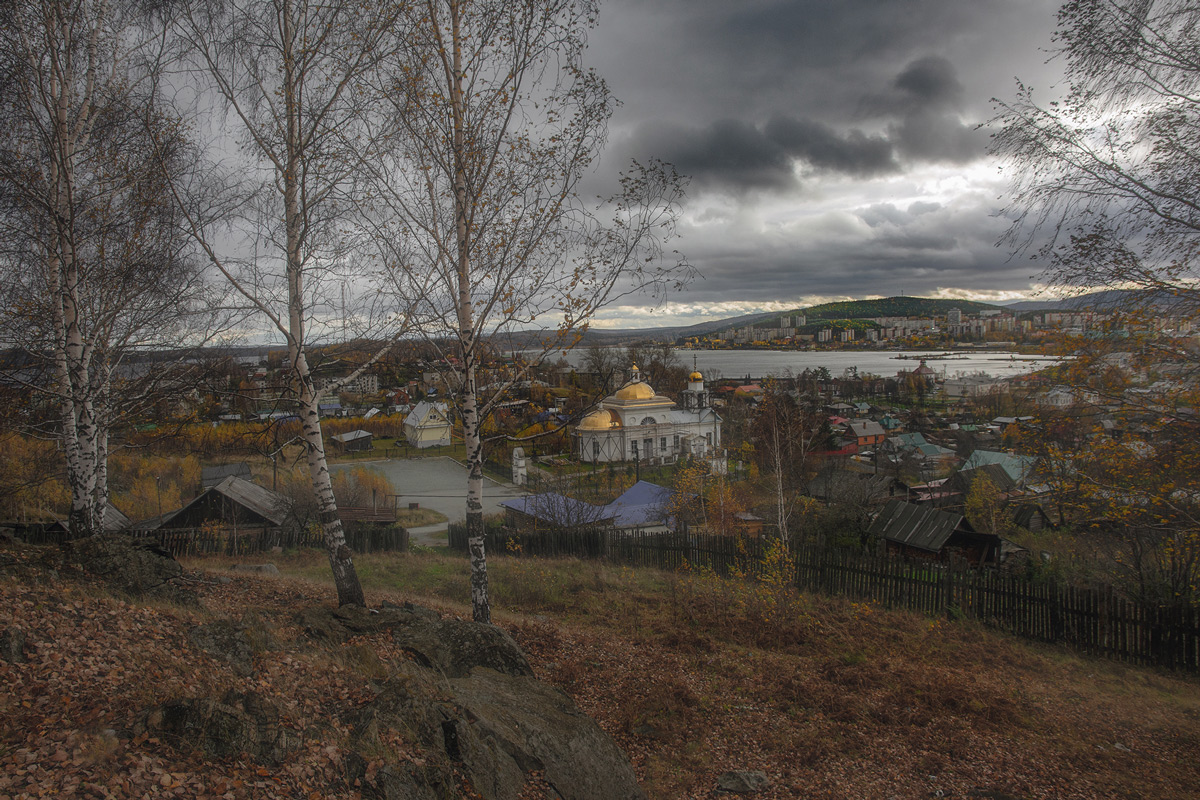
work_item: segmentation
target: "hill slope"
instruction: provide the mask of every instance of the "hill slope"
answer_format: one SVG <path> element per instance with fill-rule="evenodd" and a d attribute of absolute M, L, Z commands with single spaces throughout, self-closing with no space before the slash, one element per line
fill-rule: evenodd
<path fill-rule="evenodd" d="M 650 798 L 709 798 L 723 772 L 761 770 L 770 783 L 757 800 L 809 797 L 1006 797 L 1020 800 L 1195 797 L 1200 789 L 1200 697 L 1196 681 L 1024 645 L 976 626 L 690 575 L 605 566 L 599 562 L 500 557 L 490 564 L 497 621 L 523 646 L 537 675 L 563 689 L 624 748 Z M 74 797 L 364 797 L 355 780 L 378 775 L 389 763 L 419 756 L 406 741 L 380 740 L 363 765 L 348 762 L 354 719 L 342 709 L 367 706 L 407 656 L 387 637 L 361 636 L 330 648 L 299 652 L 287 642 L 300 634 L 294 610 L 331 599 L 324 555 L 316 552 L 274 557 L 285 577 L 271 580 L 224 572 L 233 559 L 192 560 L 187 566 L 210 570 L 196 588 L 207 611 L 118 600 L 58 578 L 0 575 L 0 630 L 18 626 L 28 633 L 29 664 L 0 663 L 0 710 L 10 722 L 0 733 L 0 796 L 48 791 Z M 234 754 L 218 759 L 132 729 L 135 709 L 202 685 L 218 691 L 240 680 L 228 667 L 192 652 L 185 632 L 190 624 L 225 617 L 268 628 L 280 646 L 256 657 L 252 689 L 279 705 L 288 721 L 301 720 L 306 747 L 267 769 Z M 410 600 L 461 612 L 469 581 L 466 558 L 425 553 L 358 557 L 371 603 Z"/>

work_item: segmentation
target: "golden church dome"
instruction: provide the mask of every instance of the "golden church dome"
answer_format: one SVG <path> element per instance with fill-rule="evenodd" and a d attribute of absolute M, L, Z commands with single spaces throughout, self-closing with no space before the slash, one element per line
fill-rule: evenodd
<path fill-rule="evenodd" d="M 693 371 L 689 376 L 688 380 L 692 382 L 700 381 L 704 380 L 702 374 L 698 371 Z"/>
<path fill-rule="evenodd" d="M 623 401 L 642 400 L 647 400 L 655 398 L 655 391 L 646 383 L 638 381 L 630 383 L 618 390 L 615 394 L 616 399 Z"/>
<path fill-rule="evenodd" d="M 611 411 L 606 409 L 598 409 L 582 418 L 578 426 L 579 430 L 607 430 L 614 427 L 620 427 L 620 420 L 618 415 Z"/>

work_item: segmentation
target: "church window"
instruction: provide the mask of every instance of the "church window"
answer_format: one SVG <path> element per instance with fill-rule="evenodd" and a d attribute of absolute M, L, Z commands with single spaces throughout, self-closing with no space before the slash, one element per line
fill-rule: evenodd
<path fill-rule="evenodd" d="M 647 417 L 643 418 L 640 424 L 644 426 L 657 424 L 653 417 Z"/>

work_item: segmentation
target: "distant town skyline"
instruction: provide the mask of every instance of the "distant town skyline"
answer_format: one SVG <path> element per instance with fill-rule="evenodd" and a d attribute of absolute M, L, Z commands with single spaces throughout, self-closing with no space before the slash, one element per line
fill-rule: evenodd
<path fill-rule="evenodd" d="M 1018 76 L 1045 102 L 1062 89 L 1062 64 L 1049 58 L 1058 0 L 923 0 L 819 2 L 815 0 L 655 0 L 607 0 L 590 39 L 589 60 L 623 103 L 612 120 L 609 145 L 597 176 L 601 184 L 631 159 L 662 158 L 692 178 L 676 247 L 702 274 L 694 284 L 657 307 L 645 298 L 630 298 L 602 313 L 595 327 L 632 328 L 682 325 L 750 313 L 780 311 L 836 300 L 906 295 L 1004 302 L 1033 295 L 1040 266 L 995 246 L 1007 223 L 1000 216 L 1008 180 L 986 153 L 993 98 L 1012 99 Z"/>

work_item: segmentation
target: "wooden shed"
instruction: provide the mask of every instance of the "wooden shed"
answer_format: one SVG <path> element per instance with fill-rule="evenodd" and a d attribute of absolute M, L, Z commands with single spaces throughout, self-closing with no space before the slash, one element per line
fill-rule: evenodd
<path fill-rule="evenodd" d="M 332 442 L 336 448 L 343 452 L 356 452 L 367 451 L 372 448 L 373 436 L 370 432 L 360 429 L 330 437 Z"/>
<path fill-rule="evenodd" d="M 1001 463 L 990 463 L 968 469 L 963 469 L 951 475 L 947 483 L 949 488 L 953 491 L 960 494 L 965 498 L 969 493 L 971 485 L 978 479 L 985 478 L 1004 496 L 1010 496 L 1019 493 L 1019 488 L 1016 482 Z"/>
<path fill-rule="evenodd" d="M 1001 543 L 999 536 L 976 531 L 963 515 L 939 510 L 933 507 L 913 504 L 894 498 L 885 506 L 872 523 L 869 533 L 883 539 L 889 552 L 901 555 L 946 561 L 955 556 L 962 558 L 973 565 L 998 563 Z"/>
<path fill-rule="evenodd" d="M 205 490 L 197 497 L 181 508 L 136 524 L 134 528 L 140 530 L 199 528 L 208 523 L 218 522 L 225 525 L 237 527 L 275 528 L 281 526 L 287 518 L 289 503 L 285 497 L 236 476 L 229 476 L 218 484 Z"/>

